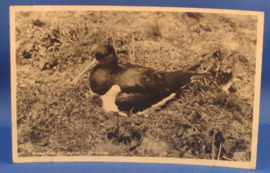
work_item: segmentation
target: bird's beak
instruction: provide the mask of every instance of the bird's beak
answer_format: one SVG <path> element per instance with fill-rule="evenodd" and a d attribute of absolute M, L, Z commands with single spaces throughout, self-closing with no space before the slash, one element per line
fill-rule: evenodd
<path fill-rule="evenodd" d="M 80 73 L 72 82 L 72 84 L 74 84 L 83 77 L 84 74 L 88 71 L 95 67 L 99 62 L 94 58 L 94 60 Z"/>

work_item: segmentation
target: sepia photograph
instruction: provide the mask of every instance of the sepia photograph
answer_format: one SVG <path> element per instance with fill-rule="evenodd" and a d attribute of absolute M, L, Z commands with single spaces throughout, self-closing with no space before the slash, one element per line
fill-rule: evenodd
<path fill-rule="evenodd" d="M 264 12 L 208 9 L 154 7 L 80 6 L 12 6 L 10 10 L 12 118 L 13 161 L 17 163 L 26 162 L 100 161 L 105 162 L 128 162 L 184 164 L 235 167 L 255 169 L 257 149 L 263 32 Z"/>

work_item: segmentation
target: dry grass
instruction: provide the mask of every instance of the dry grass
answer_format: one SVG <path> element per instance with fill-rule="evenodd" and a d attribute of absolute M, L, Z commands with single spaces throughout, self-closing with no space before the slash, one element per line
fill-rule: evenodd
<path fill-rule="evenodd" d="M 145 12 L 24 12 L 18 13 L 16 17 L 17 79 L 17 98 L 18 152 L 20 157 L 30 156 L 81 155 L 138 156 L 159 157 L 172 157 L 246 161 L 250 160 L 255 64 L 256 34 L 256 18 L 249 16 L 187 13 Z M 209 71 L 212 75 L 203 80 L 189 85 L 185 87 L 179 97 L 171 102 L 163 109 L 147 112 L 148 117 L 133 115 L 129 117 L 120 117 L 113 113 L 106 113 L 101 108 L 99 99 L 90 95 L 88 77 L 83 78 L 74 86 L 70 85 L 72 79 L 81 72 L 91 60 L 92 49 L 98 44 L 110 44 L 114 46 L 122 63 L 134 63 L 160 70 L 169 71 L 181 69 L 186 69 L 195 64 L 202 64 L 199 70 L 204 71 Z"/>

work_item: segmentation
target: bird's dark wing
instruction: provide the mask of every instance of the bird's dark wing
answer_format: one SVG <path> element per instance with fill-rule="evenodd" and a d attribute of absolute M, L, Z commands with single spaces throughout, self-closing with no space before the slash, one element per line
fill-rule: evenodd
<path fill-rule="evenodd" d="M 127 66 L 122 72 L 117 79 L 116 84 L 117 84 L 121 87 L 121 91 L 128 93 L 138 93 L 136 92 L 143 93 L 156 93 L 161 94 L 165 93 L 169 91 L 165 86 L 164 79 L 164 75 L 157 72 L 152 69 L 139 66 L 133 66 L 135 65 L 131 66 Z"/>

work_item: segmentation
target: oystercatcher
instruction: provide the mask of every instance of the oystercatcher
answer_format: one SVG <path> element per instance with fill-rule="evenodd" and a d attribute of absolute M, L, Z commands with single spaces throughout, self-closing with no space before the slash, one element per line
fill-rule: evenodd
<path fill-rule="evenodd" d="M 160 107 L 175 96 L 177 92 L 181 91 L 181 88 L 192 81 L 201 79 L 207 76 L 209 73 L 198 73 L 189 69 L 185 71 L 183 70 L 168 72 L 161 72 L 153 69 L 138 65 L 128 64 L 122 64 L 118 63 L 118 59 L 114 48 L 109 45 L 98 46 L 95 52 L 95 58 L 92 62 L 72 83 L 74 83 L 82 77 L 84 73 L 91 69 L 92 69 L 90 76 L 90 84 L 91 92 L 100 96 L 103 102 L 103 109 L 106 111 L 111 112 L 110 111 L 119 113 L 121 115 L 125 115 L 129 113 L 139 113 L 148 108 L 158 106 Z"/>

